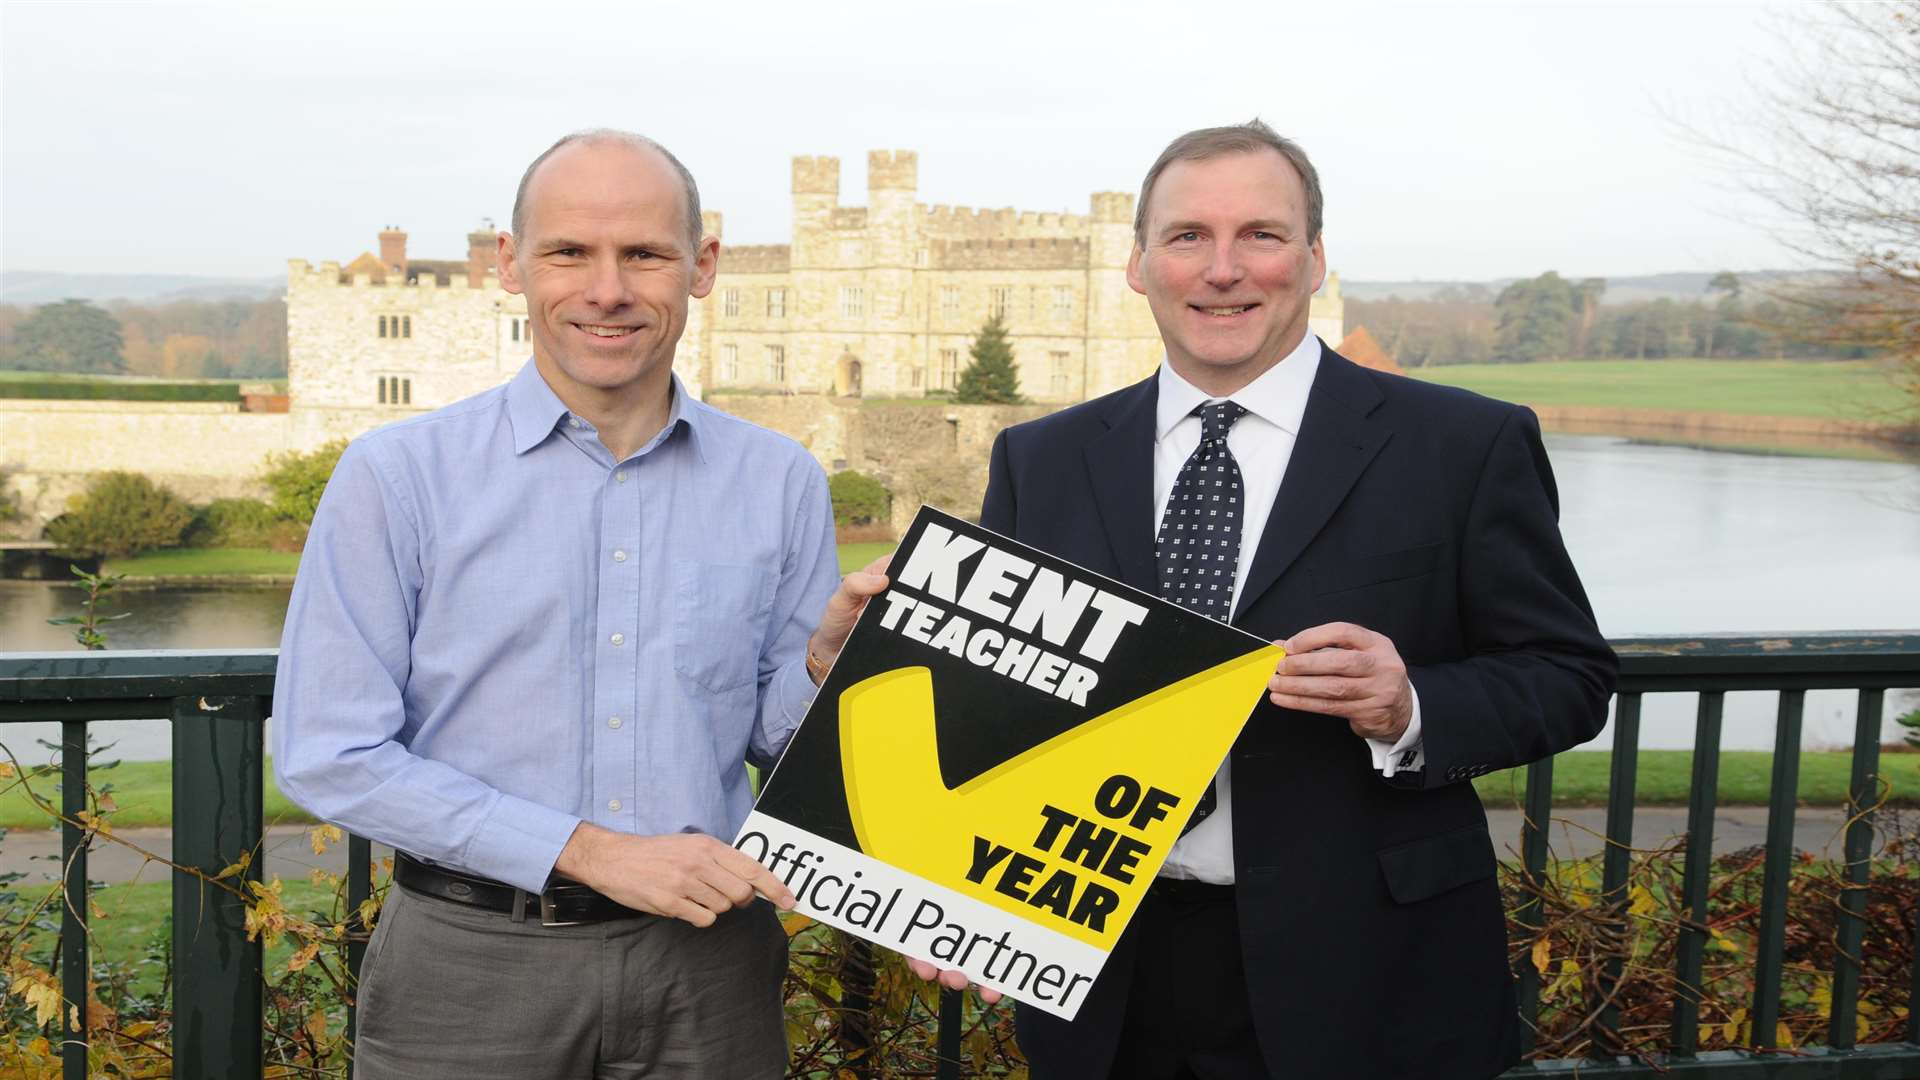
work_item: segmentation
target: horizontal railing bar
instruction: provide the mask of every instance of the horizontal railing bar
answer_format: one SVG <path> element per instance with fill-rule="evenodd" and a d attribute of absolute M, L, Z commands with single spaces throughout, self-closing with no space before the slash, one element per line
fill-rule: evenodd
<path fill-rule="evenodd" d="M 0 653 L 0 701 L 61 703 L 83 699 L 106 700 L 169 699 L 190 694 L 254 696 L 272 694 L 277 649 L 229 650 L 70 651 L 31 653 Z"/>
<path fill-rule="evenodd" d="M 1658 1059 L 1658 1066 L 1624 1058 L 1604 1063 L 1587 1058 L 1525 1063 L 1500 1074 L 1502 1080 L 1534 1080 L 1563 1077 L 1584 1080 L 1620 1080 L 1667 1077 L 1726 1077 L 1738 1080 L 1908 1080 L 1920 1074 L 1920 1046 L 1910 1043 L 1864 1045 L 1852 1051 L 1832 1052 L 1823 1047 L 1810 1047 L 1791 1052 L 1757 1054 L 1744 1051 L 1709 1051 L 1688 1059 Z"/>

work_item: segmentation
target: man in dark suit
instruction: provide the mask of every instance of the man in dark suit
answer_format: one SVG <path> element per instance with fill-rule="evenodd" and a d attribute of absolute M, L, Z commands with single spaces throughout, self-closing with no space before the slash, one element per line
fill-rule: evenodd
<path fill-rule="evenodd" d="M 1018 1034 L 1038 1080 L 1061 1078 L 1489 1078 L 1517 1059 L 1518 1027 L 1491 836 L 1470 778 L 1539 759 L 1591 738 L 1603 724 L 1616 669 L 1558 533 L 1556 492 L 1534 415 L 1520 407 L 1354 365 L 1308 334 L 1308 306 L 1324 275 L 1319 179 L 1300 148 L 1257 122 L 1184 134 L 1154 163 L 1140 195 L 1128 282 L 1147 297 L 1166 347 L 1166 363 L 1145 382 L 1002 433 L 994 448 L 981 524 L 1126 582 L 1222 616 L 1285 647 L 1287 653 L 1201 808 L 1218 807 L 1180 840 L 1074 1023 L 1021 1007 Z"/>

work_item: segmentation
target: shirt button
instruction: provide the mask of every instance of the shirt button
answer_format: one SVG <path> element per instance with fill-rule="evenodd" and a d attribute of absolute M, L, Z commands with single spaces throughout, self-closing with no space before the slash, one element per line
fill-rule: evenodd
<path fill-rule="evenodd" d="M 608 802 L 608 807 L 609 811 L 616 812 L 620 811 L 622 804 L 619 799 L 613 799 Z"/>
<path fill-rule="evenodd" d="M 624 634 L 616 632 L 611 635 L 610 640 L 614 646 L 621 646 L 624 642 Z"/>
<path fill-rule="evenodd" d="M 625 471 L 617 471 L 614 475 L 617 482 L 620 483 L 625 483 L 627 479 L 627 475 Z"/>
<path fill-rule="evenodd" d="M 618 715 L 609 717 L 608 723 L 609 728 L 617 730 L 622 727 L 623 721 Z"/>
<path fill-rule="evenodd" d="M 615 550 L 613 554 L 613 559 L 617 562 L 625 562 L 627 559 L 627 553 L 623 550 Z"/>
<path fill-rule="evenodd" d="M 581 421 L 576 417 L 574 418 L 569 418 L 568 422 L 570 427 L 578 430 L 582 425 Z"/>

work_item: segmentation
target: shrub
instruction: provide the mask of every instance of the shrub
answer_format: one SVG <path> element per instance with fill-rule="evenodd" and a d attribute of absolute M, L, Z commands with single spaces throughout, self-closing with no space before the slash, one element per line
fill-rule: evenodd
<path fill-rule="evenodd" d="M 0 380 L 0 398 L 26 399 L 107 400 L 176 402 L 238 402 L 242 400 L 237 383 L 157 383 L 116 380 L 46 379 Z"/>
<path fill-rule="evenodd" d="M 182 545 L 192 547 L 267 547 L 274 530 L 281 520 L 271 505 L 261 499 L 241 498 L 216 499 L 204 507 L 196 508 L 194 518 L 182 539 Z"/>
<path fill-rule="evenodd" d="M 866 525 L 886 520 L 890 509 L 891 495 L 877 479 L 856 471 L 849 470 L 834 474 L 829 479 L 829 490 L 832 502 L 836 526 Z"/>
<path fill-rule="evenodd" d="M 48 524 L 47 536 L 67 552 L 112 558 L 129 556 L 152 549 L 177 546 L 194 517 L 192 509 L 173 492 L 136 473 L 112 471 L 95 475 L 86 492 L 69 502 L 69 511 Z"/>
<path fill-rule="evenodd" d="M 23 515 L 17 497 L 10 491 L 10 485 L 15 470 L 0 465 L 0 523 L 6 523 L 18 520 Z"/>
<path fill-rule="evenodd" d="M 344 439 L 332 441 L 309 453 L 294 452 L 269 456 L 265 481 L 272 491 L 271 506 L 277 516 L 303 524 L 310 524 L 325 487 L 347 443 Z"/>

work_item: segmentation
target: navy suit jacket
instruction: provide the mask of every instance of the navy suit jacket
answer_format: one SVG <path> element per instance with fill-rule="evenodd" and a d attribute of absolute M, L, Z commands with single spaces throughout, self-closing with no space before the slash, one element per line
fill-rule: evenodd
<path fill-rule="evenodd" d="M 1465 1078 L 1494 1076 L 1518 1058 L 1518 1025 L 1492 841 L 1471 777 L 1537 760 L 1592 738 L 1603 725 L 1617 669 L 1559 536 L 1556 489 L 1534 415 L 1522 407 L 1358 366 L 1325 349 L 1286 473 L 1248 569 L 1233 623 L 1274 640 L 1332 620 L 1355 623 L 1389 636 L 1406 662 L 1422 708 L 1425 769 L 1384 779 L 1344 720 L 1259 704 L 1232 750 L 1235 884 L 1247 988 L 1262 1051 L 1275 1077 Z M 982 525 L 1150 592 L 1156 589 L 1152 481 L 1157 379 L 1003 431 L 994 445 Z M 1021 1007 L 1018 1035 L 1039 1079 L 1106 1076 L 1117 1044 L 1133 960 L 1125 936 L 1073 1024 Z"/>

